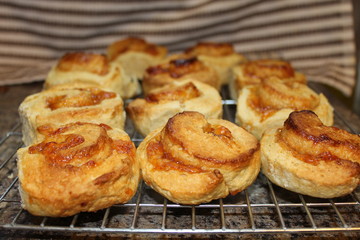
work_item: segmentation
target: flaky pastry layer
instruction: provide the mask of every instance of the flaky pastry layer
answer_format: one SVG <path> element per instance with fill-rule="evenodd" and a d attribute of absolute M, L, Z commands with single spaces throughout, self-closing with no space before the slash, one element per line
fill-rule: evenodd
<path fill-rule="evenodd" d="M 232 78 L 229 83 L 229 89 L 230 95 L 232 99 L 237 99 L 239 91 L 244 87 L 250 85 L 255 85 L 261 83 L 261 80 L 271 77 L 275 77 L 282 80 L 291 81 L 302 83 L 306 83 L 307 81 L 305 75 L 299 72 L 295 71 L 290 63 L 282 60 L 272 59 L 260 59 L 251 61 L 243 62 L 237 65 L 232 68 Z"/>
<path fill-rule="evenodd" d="M 360 137 L 334 127 L 324 126 L 314 112 L 308 111 L 292 112 L 285 122 L 284 126 L 278 129 L 274 128 L 266 131 L 261 141 L 261 152 L 262 172 L 274 183 L 289 190 L 314 197 L 327 198 L 339 197 L 350 193 L 357 187 L 360 181 Z"/>
<path fill-rule="evenodd" d="M 165 47 L 153 44 L 148 42 L 143 39 L 134 37 L 130 37 L 115 42 L 108 46 L 107 51 L 107 55 L 111 62 L 118 63 L 124 70 L 129 77 L 136 79 L 142 79 L 145 71 L 148 67 L 153 66 L 158 64 L 165 58 L 167 54 L 167 50 Z"/>
<path fill-rule="evenodd" d="M 239 97 L 237 101 L 236 122 L 260 139 L 264 131 L 270 128 L 280 127 L 287 118 L 291 112 L 299 110 L 311 110 L 315 112 L 325 125 L 333 125 L 333 109 L 326 97 L 322 94 L 317 94 L 308 87 L 307 85 L 295 82 L 284 82 L 276 78 L 270 78 L 265 80 L 262 84 L 244 87 L 239 93 Z"/>
<path fill-rule="evenodd" d="M 203 62 L 208 66 L 214 68 L 219 76 L 221 84 L 228 84 L 232 76 L 232 67 L 233 67 L 241 63 L 246 61 L 246 58 L 242 55 L 236 52 L 232 44 L 228 43 L 203 42 L 202 42 L 198 42 L 195 46 L 189 48 L 184 51 L 186 55 L 192 56 L 196 56 L 199 60 Z"/>
<path fill-rule="evenodd" d="M 145 136 L 154 130 L 165 125 L 169 118 L 180 112 L 187 111 L 197 111 L 205 115 L 206 118 L 222 118 L 222 104 L 220 95 L 216 89 L 206 84 L 197 81 L 185 80 L 183 81 L 175 81 L 161 88 L 151 91 L 146 98 L 139 98 L 129 103 L 126 109 L 136 128 L 143 136 Z"/>
<path fill-rule="evenodd" d="M 82 123 L 78 122 L 69 124 L 57 129 L 42 129 L 46 136 L 44 140 L 28 147 L 19 149 L 17 153 L 22 207 L 34 215 L 57 217 L 64 217 L 87 211 L 93 212 L 108 207 L 112 205 L 129 201 L 136 192 L 140 174 L 139 165 L 135 157 L 135 147 L 125 132 L 119 129 L 113 129 L 106 125 L 102 124 Z"/>
<path fill-rule="evenodd" d="M 58 61 L 51 69 L 45 81 L 44 88 L 47 89 L 60 84 L 71 83 L 76 83 L 91 84 L 97 87 L 116 92 L 123 98 L 130 98 L 137 94 L 139 85 L 138 81 L 125 74 L 123 68 L 117 64 L 108 61 L 106 56 L 99 54 L 80 52 L 75 52 L 71 53 L 67 53 L 61 58 Z"/>
<path fill-rule="evenodd" d="M 103 123 L 115 128 L 123 129 L 125 121 L 126 115 L 124 110 L 123 101 L 119 95 L 114 92 L 103 90 L 99 88 L 89 87 L 73 84 L 64 84 L 26 97 L 19 107 L 19 114 L 22 125 L 23 140 L 26 146 L 41 139 L 42 137 L 37 128 L 42 125 L 50 125 L 54 127 L 73 122 L 82 121 L 96 123 Z"/>
<path fill-rule="evenodd" d="M 169 56 L 167 62 L 162 62 L 161 64 L 147 68 L 144 77 L 142 84 L 144 94 L 147 95 L 151 90 L 162 87 L 174 81 L 179 81 L 191 79 L 192 80 L 196 80 L 207 84 L 214 87 L 219 91 L 221 84 L 219 77 L 216 72 L 213 68 L 209 67 L 195 57 L 191 57 L 180 54 L 175 56 Z"/>
<path fill-rule="evenodd" d="M 230 193 L 235 194 L 245 189 L 255 180 L 260 169 L 259 146 L 257 139 L 245 130 L 228 121 L 220 119 L 212 119 L 206 120 L 204 116 L 197 112 L 183 112 L 172 117 L 164 127 L 153 131 L 147 136 L 137 149 L 137 158 L 140 163 L 143 179 L 148 185 L 171 201 L 183 204 L 198 204 L 225 197 Z"/>

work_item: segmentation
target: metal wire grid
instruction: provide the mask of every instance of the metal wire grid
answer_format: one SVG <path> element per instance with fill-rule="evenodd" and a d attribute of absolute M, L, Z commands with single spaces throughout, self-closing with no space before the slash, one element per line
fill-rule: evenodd
<path fill-rule="evenodd" d="M 21 208 L 20 197 L 18 193 L 18 182 L 16 166 L 16 151 L 22 144 L 19 123 L 0 140 L 0 225 L 0 229 L 26 230 L 89 233 L 125 233 L 186 234 L 278 233 L 352 232 L 360 231 L 360 211 L 359 188 L 349 195 L 341 198 L 331 199 L 317 199 L 290 192 L 274 185 L 261 174 L 252 186 L 239 194 L 205 204 L 194 206 L 179 205 L 168 201 L 145 185 L 141 183 L 135 196 L 129 203 L 118 205 L 93 213 L 81 213 L 71 217 L 61 218 L 36 217 Z M 235 102 L 231 100 L 223 100 L 224 110 L 224 118 L 233 121 L 235 110 Z M 125 128 L 137 146 L 142 140 L 141 136 L 133 128 L 128 120 Z M 335 113 L 335 123 L 351 132 L 355 133 L 351 126 L 339 114 Z"/>

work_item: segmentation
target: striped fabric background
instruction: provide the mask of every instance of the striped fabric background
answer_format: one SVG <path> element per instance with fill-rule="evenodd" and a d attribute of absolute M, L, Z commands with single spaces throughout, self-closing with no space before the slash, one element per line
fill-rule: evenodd
<path fill-rule="evenodd" d="M 269 0 L 265 1 L 255 0 L 133 0 L 31 0 L 0 0 L 0 85 L 44 80 L 51 65 L 67 51 L 87 51 L 103 53 L 109 44 L 130 35 L 142 37 L 151 42 L 166 46 L 172 52 L 180 51 L 200 41 L 227 42 L 233 43 L 237 51 L 251 58 L 258 58 L 266 56 L 279 56 L 291 62 L 296 69 L 305 73 L 310 80 L 326 83 L 340 89 L 345 95 L 350 96 L 355 84 L 355 48 L 353 28 L 352 0 Z"/>

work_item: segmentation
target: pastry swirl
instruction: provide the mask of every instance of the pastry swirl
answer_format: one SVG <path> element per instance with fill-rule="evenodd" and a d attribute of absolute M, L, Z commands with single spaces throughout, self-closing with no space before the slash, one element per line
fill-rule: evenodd
<path fill-rule="evenodd" d="M 289 190 L 311 196 L 323 198 L 331 198 L 345 195 L 353 191 L 358 185 L 360 181 L 360 137 L 335 127 L 325 126 L 313 111 L 304 110 L 291 113 L 285 122 L 283 127 L 266 131 L 261 141 L 261 146 L 262 172 L 274 183 Z"/>
<path fill-rule="evenodd" d="M 168 84 L 174 81 L 189 80 L 187 79 L 196 80 L 202 82 L 214 87 L 218 90 L 220 89 L 220 81 L 218 76 L 214 69 L 207 66 L 202 62 L 195 57 L 189 57 L 182 55 L 178 55 L 174 60 L 170 55 L 169 61 L 155 66 L 150 67 L 146 70 L 142 84 L 145 95 L 149 93 L 153 89 L 159 88 Z"/>
<path fill-rule="evenodd" d="M 291 81 L 287 81 L 281 80 L 275 77 L 271 77 L 262 81 L 260 85 L 256 90 L 257 99 L 251 99 L 250 101 L 253 106 L 258 108 L 262 108 L 261 112 L 262 111 L 270 111 L 273 109 L 275 110 L 285 108 L 291 108 L 296 110 L 301 109 L 313 109 L 319 104 L 320 100 L 318 95 L 307 86 L 307 85 Z"/>
<path fill-rule="evenodd" d="M 233 77 L 230 82 L 230 86 L 229 88 L 230 94 L 233 99 L 237 99 L 239 91 L 244 87 L 249 85 L 253 85 L 260 84 L 262 80 L 270 77 L 274 77 L 278 79 L 288 81 L 292 81 L 306 84 L 306 78 L 304 74 L 295 71 L 290 63 L 285 61 L 274 59 L 260 59 L 258 60 L 248 61 L 239 64 L 232 69 L 233 73 Z"/>
<path fill-rule="evenodd" d="M 137 94 L 138 82 L 127 76 L 121 66 L 108 61 L 106 56 L 99 54 L 80 52 L 73 52 L 71 53 L 66 53 L 50 71 L 45 81 L 44 88 L 48 89 L 54 86 L 67 83 L 80 83 L 94 86 L 116 92 L 123 98 L 129 98 Z"/>
<path fill-rule="evenodd" d="M 57 217 L 69 216 L 84 211 L 96 211 L 114 204 L 127 202 L 135 194 L 139 180 L 139 166 L 135 158 L 135 146 L 124 131 L 117 129 L 113 129 L 104 124 L 83 123 L 77 122 L 54 129 L 48 126 L 39 126 L 40 132 L 46 136 L 44 140 L 28 147 L 19 149 L 17 153 L 21 196 L 24 208 L 34 215 Z"/>
<path fill-rule="evenodd" d="M 191 56 L 196 57 L 203 62 L 208 66 L 214 68 L 219 76 L 221 84 L 228 84 L 232 76 L 232 67 L 236 66 L 236 65 L 246 61 L 246 58 L 242 55 L 236 52 L 232 44 L 228 43 L 203 42 L 198 42 L 195 46 L 189 48 L 184 51 L 187 55 Z"/>
<path fill-rule="evenodd" d="M 245 87 L 239 92 L 240 94 L 237 103 L 236 122 L 255 135 L 257 138 L 261 138 L 262 133 L 269 128 L 280 127 L 292 111 L 305 110 L 313 110 L 326 125 L 333 125 L 333 109 L 326 98 L 323 94 L 317 94 L 304 84 L 292 81 L 286 81 L 279 79 L 276 77 L 272 77 L 262 80 L 260 84 Z"/>
<path fill-rule="evenodd" d="M 146 98 L 139 98 L 129 103 L 126 109 L 129 116 L 132 120 L 137 130 L 144 136 L 145 136 L 154 130 L 165 125 L 169 118 L 180 112 L 187 111 L 197 111 L 205 115 L 206 118 L 221 118 L 222 114 L 222 104 L 220 95 L 216 89 L 206 84 L 197 81 L 186 80 L 182 81 L 175 81 L 161 88 L 151 91 Z"/>
<path fill-rule="evenodd" d="M 111 62 L 115 62 L 120 64 L 128 76 L 132 78 L 138 79 L 142 79 L 145 71 L 148 67 L 159 64 L 166 56 L 167 50 L 165 47 L 153 44 L 148 42 L 141 38 L 135 37 L 130 37 L 117 41 L 108 46 L 107 51 L 107 55 Z"/>
<path fill-rule="evenodd" d="M 96 123 L 103 123 L 115 128 L 124 128 L 125 116 L 123 101 L 119 95 L 114 92 L 107 91 L 93 87 L 83 88 L 73 84 L 68 84 L 64 85 L 58 85 L 50 89 L 26 97 L 19 107 L 19 113 L 22 124 L 23 140 L 26 146 L 38 140 L 42 136 L 38 134 L 37 128 L 42 125 L 50 124 L 54 127 L 73 122 L 82 121 Z"/>
<path fill-rule="evenodd" d="M 141 167 L 143 180 L 155 190 L 173 202 L 184 204 L 197 204 L 224 197 L 229 194 L 235 194 L 245 189 L 255 180 L 260 169 L 259 150 L 260 146 L 258 140 L 245 130 L 228 121 L 220 119 L 212 119 L 206 120 L 204 116 L 197 112 L 182 112 L 169 119 L 165 126 L 150 133 L 139 146 L 137 150 L 137 157 Z"/>

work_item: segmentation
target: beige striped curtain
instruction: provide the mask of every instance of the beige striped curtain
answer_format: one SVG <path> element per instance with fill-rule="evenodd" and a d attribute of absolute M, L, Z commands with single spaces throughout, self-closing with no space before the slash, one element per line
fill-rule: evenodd
<path fill-rule="evenodd" d="M 282 58 L 291 62 L 296 69 L 306 74 L 309 80 L 325 83 L 339 89 L 347 96 L 351 96 L 355 83 L 355 51 L 352 6 L 351 0 L 200 0 L 155 0 L 151 1 L 141 0 L 31 0 L 0 0 L 0 85 L 39 81 L 45 78 L 49 69 L 60 56 L 69 51 L 86 51 L 104 53 L 107 46 L 114 41 L 130 36 L 136 36 L 144 38 L 148 41 L 168 47 L 171 52 L 181 51 L 200 41 L 227 42 L 233 43 L 237 51 L 251 58 L 257 58 L 273 56 Z"/>

